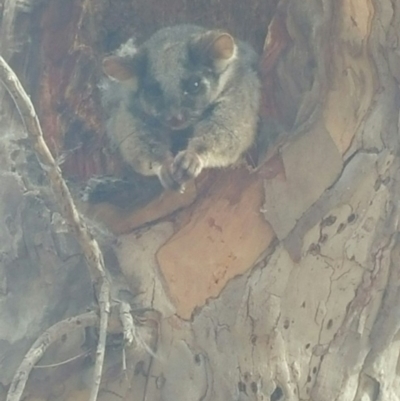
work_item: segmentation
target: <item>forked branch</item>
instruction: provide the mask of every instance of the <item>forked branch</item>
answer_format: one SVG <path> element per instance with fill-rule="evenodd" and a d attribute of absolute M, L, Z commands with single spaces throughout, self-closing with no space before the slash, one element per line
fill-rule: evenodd
<path fill-rule="evenodd" d="M 21 398 L 30 373 L 35 364 L 40 360 L 47 349 L 54 342 L 75 329 L 98 325 L 99 321 L 99 318 L 96 312 L 92 311 L 72 318 L 66 319 L 57 323 L 44 332 L 35 342 L 25 356 L 20 365 L 12 381 L 8 392 L 7 401 L 19 401 Z"/>

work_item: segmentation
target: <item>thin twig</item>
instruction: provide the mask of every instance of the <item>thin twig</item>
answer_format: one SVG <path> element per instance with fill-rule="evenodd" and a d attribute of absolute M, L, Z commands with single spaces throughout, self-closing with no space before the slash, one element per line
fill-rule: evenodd
<path fill-rule="evenodd" d="M 86 351 L 75 356 L 57 363 L 51 364 L 41 365 L 37 365 L 33 366 L 33 369 L 49 369 L 65 365 L 70 363 L 74 361 L 83 357 L 85 357 L 91 353 L 91 351 Z"/>
<path fill-rule="evenodd" d="M 63 336 L 76 329 L 97 325 L 99 322 L 99 318 L 96 312 L 92 311 L 75 317 L 66 319 L 57 323 L 45 331 L 34 343 L 23 359 L 11 383 L 7 397 L 7 401 L 19 401 L 21 397 L 30 373 L 35 364 L 40 360 L 48 347 Z"/>
<path fill-rule="evenodd" d="M 55 195 L 63 216 L 71 228 L 77 239 L 85 256 L 91 278 L 99 292 L 98 296 L 100 313 L 100 326 L 99 341 L 96 355 L 94 384 L 91 391 L 90 401 L 96 400 L 100 384 L 98 380 L 101 375 L 104 360 L 106 331 L 108 323 L 108 317 L 110 309 L 110 285 L 106 276 L 103 257 L 97 242 L 90 233 L 75 206 L 69 190 L 62 176 L 61 171 L 45 142 L 39 120 L 32 103 L 15 74 L 2 57 L 0 57 L 0 79 L 3 84 L 13 99 L 28 133 L 32 140 L 34 148 L 44 171 L 48 175 L 52 189 Z"/>

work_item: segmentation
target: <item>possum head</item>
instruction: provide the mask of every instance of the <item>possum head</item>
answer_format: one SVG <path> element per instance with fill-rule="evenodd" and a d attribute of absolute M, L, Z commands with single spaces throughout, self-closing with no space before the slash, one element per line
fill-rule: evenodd
<path fill-rule="evenodd" d="M 236 57 L 237 48 L 233 38 L 227 33 L 214 30 L 208 31 L 199 27 L 187 25 L 182 25 L 174 27 L 165 28 L 157 32 L 139 48 L 136 54 L 131 57 L 110 56 L 103 60 L 103 70 L 110 77 L 132 88 L 132 105 L 141 113 L 172 130 L 180 130 L 185 129 L 193 125 L 203 117 L 216 103 L 231 75 Z"/>

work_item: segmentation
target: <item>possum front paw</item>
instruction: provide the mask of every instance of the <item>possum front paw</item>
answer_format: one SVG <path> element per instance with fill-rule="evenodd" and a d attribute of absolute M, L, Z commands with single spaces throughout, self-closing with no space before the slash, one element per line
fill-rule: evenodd
<path fill-rule="evenodd" d="M 203 168 L 203 163 L 200 157 L 193 151 L 186 150 L 178 153 L 174 159 L 167 159 L 162 166 L 159 173 L 159 178 L 164 188 L 171 189 L 183 193 L 185 189 L 185 182 L 198 176 Z"/>
<path fill-rule="evenodd" d="M 158 175 L 161 183 L 164 188 L 176 191 L 183 193 L 185 189 L 184 185 L 175 178 L 173 172 L 173 159 L 172 159 L 165 161 L 163 165 L 162 165 Z"/>
<path fill-rule="evenodd" d="M 204 166 L 203 162 L 197 153 L 193 151 L 189 150 L 185 150 L 178 153 L 175 158 L 172 167 L 172 175 L 176 181 L 182 184 L 187 181 L 198 176 L 202 170 Z"/>

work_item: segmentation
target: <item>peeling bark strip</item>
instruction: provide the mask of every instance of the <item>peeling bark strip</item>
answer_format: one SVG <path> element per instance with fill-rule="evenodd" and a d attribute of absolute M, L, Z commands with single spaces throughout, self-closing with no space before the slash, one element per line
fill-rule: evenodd
<path fill-rule="evenodd" d="M 100 384 L 105 352 L 105 347 L 110 306 L 110 285 L 106 276 L 103 257 L 97 242 L 92 236 L 76 209 L 69 190 L 62 176 L 60 168 L 56 163 L 45 142 L 39 121 L 32 103 L 22 86 L 17 77 L 2 57 L 0 57 L 0 80 L 12 97 L 19 112 L 27 131 L 33 142 L 33 146 L 45 172 L 48 176 L 53 190 L 62 211 L 63 216 L 70 226 L 78 241 L 85 256 L 93 283 L 99 287 L 98 300 L 100 311 L 99 341 L 96 356 L 94 375 L 94 382 L 89 401 L 96 401 Z"/>
<path fill-rule="evenodd" d="M 99 318 L 96 312 L 92 311 L 78 316 L 61 321 L 57 323 L 42 334 L 33 344 L 25 356 L 14 377 L 9 389 L 7 397 L 7 401 L 19 401 L 21 398 L 30 373 L 35 364 L 40 360 L 50 345 L 63 336 L 78 328 L 82 328 L 99 325 Z"/>

